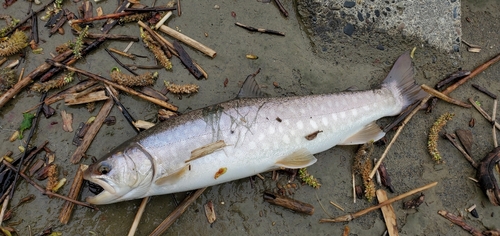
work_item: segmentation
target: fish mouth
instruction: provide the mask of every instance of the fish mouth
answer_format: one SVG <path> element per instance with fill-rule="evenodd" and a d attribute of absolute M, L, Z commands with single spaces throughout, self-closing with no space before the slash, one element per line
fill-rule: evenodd
<path fill-rule="evenodd" d="M 88 171 L 84 171 L 84 179 L 97 185 L 98 185 L 103 188 L 102 192 L 94 196 L 89 196 L 85 199 L 88 203 L 98 205 L 103 204 L 107 204 L 115 202 L 122 196 L 118 194 L 112 183 L 106 179 L 106 176 L 91 176 L 91 175 Z"/>

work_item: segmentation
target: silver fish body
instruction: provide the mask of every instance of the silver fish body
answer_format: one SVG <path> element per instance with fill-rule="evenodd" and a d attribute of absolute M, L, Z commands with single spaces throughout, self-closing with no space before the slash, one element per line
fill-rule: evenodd
<path fill-rule="evenodd" d="M 324 151 L 336 145 L 360 144 L 381 138 L 384 134 L 374 122 L 381 117 L 396 115 L 407 106 L 425 95 L 414 82 L 411 61 L 408 54 L 404 54 L 397 61 L 380 89 L 373 90 L 332 94 L 274 98 L 259 98 L 237 99 L 190 112 L 157 125 L 122 144 L 85 171 L 84 178 L 102 186 L 105 190 L 98 195 L 86 198 L 88 202 L 95 204 L 105 204 L 155 195 L 186 191 L 239 179 L 281 167 L 292 168 L 302 168 L 317 162 L 312 154 Z"/>

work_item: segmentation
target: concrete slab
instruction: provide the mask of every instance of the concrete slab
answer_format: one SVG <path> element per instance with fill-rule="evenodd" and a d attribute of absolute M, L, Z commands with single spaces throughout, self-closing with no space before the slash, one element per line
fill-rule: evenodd
<path fill-rule="evenodd" d="M 461 5 L 460 0 L 388 0 L 384 1 L 372 0 L 358 0 L 354 1 L 344 0 L 309 0 L 298 3 L 298 8 L 299 12 L 306 13 L 301 15 L 309 17 L 309 21 L 303 22 L 313 30 L 328 31 L 341 30 L 350 37 L 360 31 L 372 31 L 385 32 L 391 35 L 398 34 L 405 36 L 415 37 L 439 49 L 446 51 L 459 51 L 461 33 Z"/>

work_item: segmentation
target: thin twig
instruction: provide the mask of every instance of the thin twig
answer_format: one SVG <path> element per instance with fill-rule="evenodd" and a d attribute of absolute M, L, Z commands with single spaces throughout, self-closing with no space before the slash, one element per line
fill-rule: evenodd
<path fill-rule="evenodd" d="M 71 25 L 75 24 L 86 23 L 98 20 L 109 19 L 113 19 L 135 14 L 135 12 L 128 11 L 128 12 L 113 13 L 105 15 L 89 18 L 84 19 L 80 19 L 70 20 L 69 23 Z"/>
<path fill-rule="evenodd" d="M 470 163 L 474 168 L 477 168 L 478 165 L 470 156 L 458 143 L 450 134 L 446 133 L 445 135 L 448 140 L 459 150 Z"/>
<path fill-rule="evenodd" d="M 367 208 L 358 212 L 342 216 L 332 219 L 320 219 L 320 223 L 329 222 L 347 222 L 366 214 L 372 211 L 379 209 L 384 206 L 388 205 L 414 194 L 425 190 L 430 188 L 436 186 L 438 182 L 435 182 L 431 183 L 421 187 L 402 194 L 396 197 L 389 199 L 378 204 L 378 205 Z"/>
<path fill-rule="evenodd" d="M 127 66 L 122 63 L 118 58 L 113 55 L 109 49 L 105 48 L 105 50 L 118 64 L 131 73 L 136 76 L 140 75 L 138 74 L 131 69 Z"/>
<path fill-rule="evenodd" d="M 134 128 L 134 132 L 135 130 L 138 134 L 140 131 L 141 130 L 134 125 L 134 124 L 136 121 L 136 119 L 132 117 L 132 116 L 119 100 L 117 96 L 118 92 L 112 87 L 108 85 L 105 84 L 105 87 L 110 97 L 111 96 L 112 97 L 115 103 L 126 119 L 129 124 Z"/>
<path fill-rule="evenodd" d="M 177 107 L 171 104 L 145 95 L 132 89 L 122 85 L 120 85 L 98 75 L 73 67 L 67 66 L 63 64 L 50 60 L 46 60 L 46 62 L 50 63 L 57 67 L 59 67 L 82 74 L 96 80 L 98 80 L 114 87 L 125 92 L 139 97 L 158 105 L 170 110 L 175 111 L 179 110 L 178 109 Z"/>
<path fill-rule="evenodd" d="M 498 129 L 500 130 L 500 124 L 497 122 L 492 120 L 492 118 L 488 115 L 484 109 L 483 109 L 477 104 L 476 103 L 472 98 L 469 98 L 469 101 L 473 106 L 486 120 L 490 122 L 494 122 L 494 126 Z"/>
<path fill-rule="evenodd" d="M 9 203 L 9 199 L 10 201 L 8 194 L 7 196 L 3 202 L 3 203 L 0 214 L 0 227 L 2 224 L 3 220 L 6 209 Z"/>
<path fill-rule="evenodd" d="M 285 17 L 288 17 L 289 13 L 287 11 L 284 7 L 280 0 L 274 0 L 280 11 Z"/>
<path fill-rule="evenodd" d="M 390 149 L 394 143 L 397 138 L 400 134 L 402 130 L 412 117 L 417 113 L 420 108 L 424 106 L 427 101 L 433 96 L 429 95 L 423 99 L 420 103 L 420 105 L 415 107 L 411 113 L 405 118 L 401 124 L 390 142 L 387 146 L 380 158 L 377 162 L 373 168 L 372 172 L 370 173 L 369 177 L 371 180 L 374 176 L 378 168 L 387 155 Z"/>
<path fill-rule="evenodd" d="M 472 84 L 472 88 L 473 87 L 483 93 L 489 96 L 494 99 L 497 99 L 497 95 L 496 95 L 489 91 L 487 89 L 476 84 Z"/>
<path fill-rule="evenodd" d="M 150 198 L 151 197 L 146 197 L 142 199 L 140 206 L 137 212 L 132 225 L 129 231 L 128 236 L 134 236 L 138 226 L 140 220 L 145 209 L 146 205 Z"/>
<path fill-rule="evenodd" d="M 493 122 L 492 126 L 492 130 L 494 145 L 495 148 L 499 146 L 498 145 L 496 134 L 496 126 L 495 128 L 496 120 L 497 103 L 497 99 L 494 100 L 494 101 L 492 117 L 492 122 Z"/>
<path fill-rule="evenodd" d="M 181 5 L 180 0 L 177 0 L 177 12 L 179 17 L 180 17 L 182 13 L 181 9 Z"/>
<path fill-rule="evenodd" d="M 485 63 L 477 67 L 467 76 L 463 78 L 454 84 L 450 86 L 443 91 L 441 92 L 446 95 L 447 95 L 466 82 L 471 79 L 478 74 L 482 72 L 490 66 L 495 63 L 499 61 L 500 61 L 500 54 L 498 54 L 498 55 L 491 59 Z"/>
<path fill-rule="evenodd" d="M 422 84 L 421 87 L 423 90 L 432 95 L 436 97 L 449 103 L 453 104 L 467 108 L 471 108 L 471 105 L 470 105 L 466 103 L 450 97 L 432 88 L 425 84 Z"/>
<path fill-rule="evenodd" d="M 248 26 L 238 22 L 237 22 L 234 24 L 245 29 L 249 31 L 256 32 L 258 32 L 270 34 L 282 36 L 285 36 L 285 33 L 273 30 L 265 29 L 261 28 L 257 28 L 250 26 Z"/>
<path fill-rule="evenodd" d="M 205 191 L 206 187 L 197 190 L 193 193 L 185 198 L 169 216 L 161 223 L 157 227 L 149 236 L 158 236 L 165 232 L 175 221 L 176 219 L 180 217 L 190 204 L 191 204 Z"/>
<path fill-rule="evenodd" d="M 87 207 L 96 210 L 98 209 L 96 207 L 85 202 L 81 202 L 76 200 L 71 199 L 65 196 L 49 191 L 42 187 L 37 184 L 22 172 L 18 172 L 21 177 L 22 177 L 29 183 L 41 192 L 43 195 L 47 195 L 47 196 L 60 198 L 64 200 L 69 201 L 75 204 Z M 9 168 L 15 171 L 16 171 L 15 167 L 13 166 L 8 162 L 4 160 L 3 163 Z"/>
<path fill-rule="evenodd" d="M 482 232 L 467 224 L 466 224 L 462 218 L 454 215 L 444 210 L 440 210 L 439 209 L 438 214 L 447 219 L 453 223 L 461 227 L 465 230 L 471 234 L 475 236 L 483 236 L 483 234 Z"/>
<path fill-rule="evenodd" d="M 35 117 L 32 121 L 32 124 L 30 130 L 25 146 L 24 145 L 25 150 L 28 150 L 28 146 L 35 132 L 39 118 L 40 117 L 43 106 L 39 106 L 39 107 L 35 115 Z M 15 177 L 13 182 L 13 186 L 16 186 L 17 181 L 19 177 L 19 174 L 23 164 L 25 158 L 27 157 L 28 153 L 25 151 L 22 156 L 20 160 L 20 163 L 17 169 Z M 9 197 L 12 200 L 15 189 L 16 188 L 12 188 Z M 47 95 L 47 93 L 43 93 L 42 97 L 41 97 L 40 101 L 44 101 Z"/>
<path fill-rule="evenodd" d="M 15 30 L 21 26 L 26 22 L 31 19 L 32 16 L 37 14 L 45 10 L 46 7 L 51 5 L 53 4 L 55 0 L 51 0 L 39 9 L 33 12 L 32 12 L 28 15 L 14 27 L 8 31 L 6 32 L 5 36 L 7 36 L 14 32 Z"/>

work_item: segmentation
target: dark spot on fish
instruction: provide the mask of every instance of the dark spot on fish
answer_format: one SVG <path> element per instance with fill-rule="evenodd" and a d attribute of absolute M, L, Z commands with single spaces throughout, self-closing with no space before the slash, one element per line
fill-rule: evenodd
<path fill-rule="evenodd" d="M 306 139 L 310 141 L 311 140 L 315 139 L 319 133 L 324 132 L 321 130 L 317 130 L 319 131 L 316 131 L 310 134 L 305 136 Z"/>
<path fill-rule="evenodd" d="M 282 119 L 278 117 L 277 116 L 276 121 L 281 122 L 282 122 Z"/>

